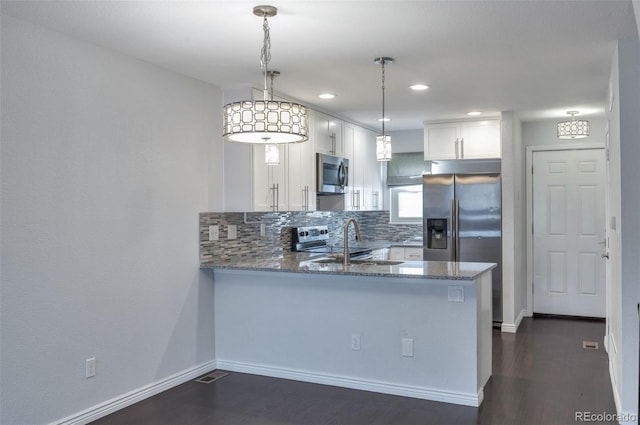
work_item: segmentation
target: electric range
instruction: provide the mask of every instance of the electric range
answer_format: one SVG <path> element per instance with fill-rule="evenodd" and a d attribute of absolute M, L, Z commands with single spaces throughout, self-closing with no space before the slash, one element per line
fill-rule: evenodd
<path fill-rule="evenodd" d="M 318 226 L 312 226 L 296 227 L 292 228 L 292 251 L 325 254 L 338 253 L 342 254 L 344 249 L 342 246 L 330 246 L 330 236 L 328 226 L 324 225 Z M 349 254 L 350 258 L 365 258 L 371 255 L 373 249 L 360 247 L 349 247 Z"/>

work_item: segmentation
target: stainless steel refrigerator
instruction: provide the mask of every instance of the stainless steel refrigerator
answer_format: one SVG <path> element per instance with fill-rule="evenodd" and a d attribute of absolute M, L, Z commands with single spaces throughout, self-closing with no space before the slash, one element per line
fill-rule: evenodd
<path fill-rule="evenodd" d="M 492 269 L 493 283 L 493 323 L 502 322 L 502 279 L 501 256 L 501 182 L 499 161 L 440 161 L 431 165 L 431 174 L 423 176 L 423 203 L 424 261 L 497 262 L 497 268 Z"/>

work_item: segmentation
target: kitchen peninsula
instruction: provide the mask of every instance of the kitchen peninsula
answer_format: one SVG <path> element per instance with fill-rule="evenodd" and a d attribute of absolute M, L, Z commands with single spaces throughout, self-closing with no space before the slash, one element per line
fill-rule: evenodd
<path fill-rule="evenodd" d="M 201 267 L 211 272 L 215 291 L 215 328 L 216 364 L 219 369 L 271 376 L 479 407 L 483 397 L 483 388 L 491 374 L 491 270 L 494 264 L 409 261 L 401 262 L 363 262 L 346 266 L 340 263 L 325 262 L 322 255 L 277 251 L 258 255 L 241 255 L 203 259 Z"/>

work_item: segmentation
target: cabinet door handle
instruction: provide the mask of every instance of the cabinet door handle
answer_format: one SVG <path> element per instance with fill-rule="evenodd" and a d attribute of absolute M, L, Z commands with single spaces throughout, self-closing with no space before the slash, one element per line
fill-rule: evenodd
<path fill-rule="evenodd" d="M 459 140 L 460 139 L 456 138 L 455 143 L 455 158 L 458 159 L 459 157 Z"/>
<path fill-rule="evenodd" d="M 307 186 L 305 186 L 303 190 L 302 188 L 302 210 L 306 211 L 309 210 L 309 187 Z"/>
<path fill-rule="evenodd" d="M 335 155 L 336 151 L 336 135 L 335 133 L 331 133 L 329 137 L 330 139 L 330 151 L 332 155 Z"/>
<path fill-rule="evenodd" d="M 460 159 L 464 159 L 464 138 L 461 138 L 460 141 Z"/>
<path fill-rule="evenodd" d="M 276 210 L 276 199 L 275 201 L 276 195 L 276 184 L 272 184 L 271 188 L 270 186 L 271 198 L 271 204 L 270 206 L 273 212 L 274 211 Z"/>
<path fill-rule="evenodd" d="M 273 192 L 272 193 L 272 203 L 273 201 L 272 207 L 272 211 L 278 211 L 279 205 L 279 184 L 274 184 L 272 187 Z"/>

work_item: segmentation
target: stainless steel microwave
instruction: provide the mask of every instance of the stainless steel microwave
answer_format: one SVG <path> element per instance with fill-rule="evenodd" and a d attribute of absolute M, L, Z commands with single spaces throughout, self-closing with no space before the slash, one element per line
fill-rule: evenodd
<path fill-rule="evenodd" d="M 317 193 L 322 195 L 346 193 L 348 185 L 348 181 L 349 159 L 317 153 L 316 156 L 317 183 Z"/>

